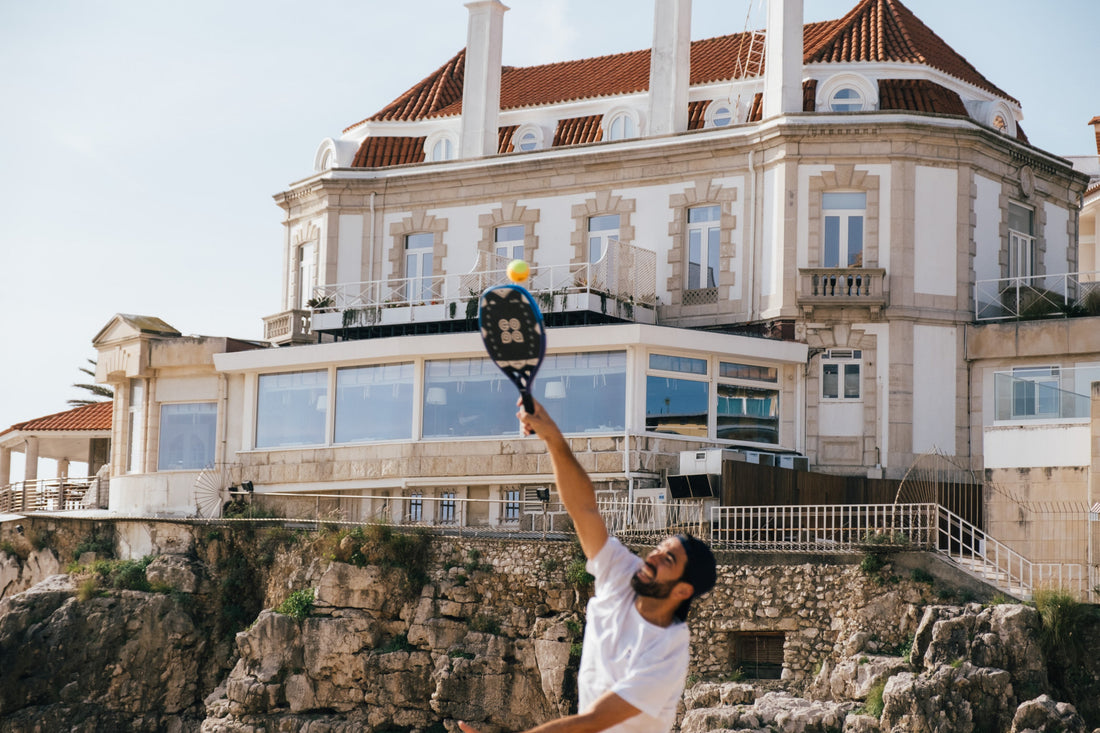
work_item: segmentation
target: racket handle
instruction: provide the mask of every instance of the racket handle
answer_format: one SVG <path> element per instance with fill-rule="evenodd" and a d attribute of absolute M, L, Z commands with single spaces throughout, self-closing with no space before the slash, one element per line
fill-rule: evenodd
<path fill-rule="evenodd" d="M 521 391 L 521 397 L 524 410 L 529 414 L 533 414 L 535 410 L 533 398 L 531 396 L 527 391 Z M 531 435 L 535 434 L 533 430 Z"/>

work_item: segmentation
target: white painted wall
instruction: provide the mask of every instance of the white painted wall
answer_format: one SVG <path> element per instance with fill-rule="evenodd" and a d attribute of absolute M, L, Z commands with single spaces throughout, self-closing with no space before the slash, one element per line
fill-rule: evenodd
<path fill-rule="evenodd" d="M 999 256 L 1001 247 L 1000 226 L 1003 216 L 1000 204 L 1001 183 L 981 176 L 975 176 L 976 198 L 974 204 L 975 223 L 974 236 L 976 250 L 974 266 L 976 280 L 992 280 L 1001 278 Z"/>
<path fill-rule="evenodd" d="M 956 228 L 958 217 L 958 173 L 953 169 L 917 166 L 915 183 L 914 282 L 914 292 L 925 294 L 955 296 L 957 289 L 957 243 Z"/>
<path fill-rule="evenodd" d="M 796 263 L 798 268 L 819 267 L 821 262 L 809 262 L 809 178 L 820 176 L 823 172 L 835 170 L 835 166 L 827 165 L 800 165 L 797 174 L 797 220 L 798 224 L 796 238 Z"/>
<path fill-rule="evenodd" d="M 819 406 L 819 435 L 831 437 L 860 436 L 864 435 L 864 405 L 862 401 L 853 401 L 821 402 Z"/>
<path fill-rule="evenodd" d="M 477 220 L 481 214 L 487 214 L 497 205 L 483 205 L 479 206 L 432 209 L 428 213 L 438 219 L 447 219 L 447 230 L 443 234 L 443 240 L 446 246 L 446 254 L 442 263 L 443 271 L 434 274 L 454 275 L 470 271 L 476 263 L 478 243 L 483 236 Z"/>
<path fill-rule="evenodd" d="M 780 292 L 779 283 L 782 265 L 781 256 L 782 243 L 776 241 L 781 235 L 783 230 L 780 219 L 783 212 L 782 200 L 779 192 L 780 176 L 776 167 L 764 171 L 761 194 L 763 207 L 760 236 L 761 246 L 760 271 L 760 283 L 761 295 L 765 297 L 772 296 Z"/>
<path fill-rule="evenodd" d="M 214 375 L 207 377 L 183 377 L 179 378 L 163 377 L 157 379 L 157 401 L 162 403 L 171 402 L 202 401 L 214 401 L 218 395 L 218 378 Z"/>
<path fill-rule="evenodd" d="M 1077 467 L 1090 465 L 1090 426 L 1086 424 L 986 427 L 983 434 L 984 466 L 989 468 Z"/>
<path fill-rule="evenodd" d="M 363 281 L 363 256 L 365 245 L 363 237 L 365 216 L 361 214 L 341 214 L 338 218 L 338 246 L 336 276 L 336 283 L 353 283 Z"/>
<path fill-rule="evenodd" d="M 1067 260 L 1067 253 L 1069 249 L 1069 239 L 1068 232 L 1069 212 L 1064 208 L 1048 202 L 1044 204 L 1045 222 L 1044 234 L 1046 241 L 1046 247 L 1044 263 L 1046 274 L 1061 274 L 1071 271 Z"/>
<path fill-rule="evenodd" d="M 574 227 L 571 208 L 586 201 L 587 195 L 570 195 L 572 196 L 550 197 L 519 200 L 516 204 L 539 211 L 539 219 L 534 228 L 537 244 L 536 265 L 541 266 L 563 265 L 568 263 L 572 255 L 571 239 Z"/>
<path fill-rule="evenodd" d="M 878 231 L 879 235 L 878 250 L 878 267 L 884 268 L 889 275 L 891 258 L 891 221 L 892 201 L 891 190 L 892 170 L 890 165 L 886 164 L 876 165 L 855 166 L 855 170 L 864 171 L 879 178 L 879 214 Z"/>
<path fill-rule="evenodd" d="M 918 454 L 937 449 L 948 455 L 954 455 L 956 450 L 956 414 L 957 386 L 956 374 L 957 354 L 957 328 L 947 327 L 915 325 L 913 336 L 913 441 L 912 452 Z"/>

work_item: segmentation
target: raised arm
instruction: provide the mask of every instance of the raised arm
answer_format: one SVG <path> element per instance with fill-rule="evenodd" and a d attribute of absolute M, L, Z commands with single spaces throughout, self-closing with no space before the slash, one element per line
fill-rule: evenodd
<path fill-rule="evenodd" d="M 525 435 L 536 434 L 545 442 L 552 462 L 555 479 L 560 497 L 574 524 L 585 557 L 592 559 L 602 549 L 608 538 L 606 526 L 597 508 L 594 488 L 587 473 L 577 460 L 570 447 L 568 441 L 541 405 L 536 400 L 534 414 L 529 414 L 523 409 L 521 401 L 518 416 Z"/>

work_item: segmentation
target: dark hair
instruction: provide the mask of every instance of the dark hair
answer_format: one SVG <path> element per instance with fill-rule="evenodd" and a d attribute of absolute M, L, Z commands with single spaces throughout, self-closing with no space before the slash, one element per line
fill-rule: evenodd
<path fill-rule="evenodd" d="M 689 534 L 676 534 L 676 538 L 681 544 L 685 552 L 686 558 L 685 568 L 681 576 L 681 581 L 689 583 L 693 589 L 693 595 L 681 603 L 675 611 L 676 618 L 681 621 L 686 621 L 691 602 L 696 597 L 706 593 L 712 589 L 717 580 L 716 561 L 712 552 L 706 543 Z"/>

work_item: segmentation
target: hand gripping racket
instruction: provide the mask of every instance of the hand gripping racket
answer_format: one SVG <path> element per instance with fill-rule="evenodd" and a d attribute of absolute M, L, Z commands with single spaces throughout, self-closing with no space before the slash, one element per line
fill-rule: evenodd
<path fill-rule="evenodd" d="M 529 292 L 522 286 L 507 284 L 488 288 L 481 294 L 479 302 L 479 325 L 482 338 L 490 358 L 517 387 L 522 398 L 524 409 L 531 414 L 535 411 L 531 395 L 532 383 L 545 355 L 546 339 L 542 316 L 538 306 Z"/>

